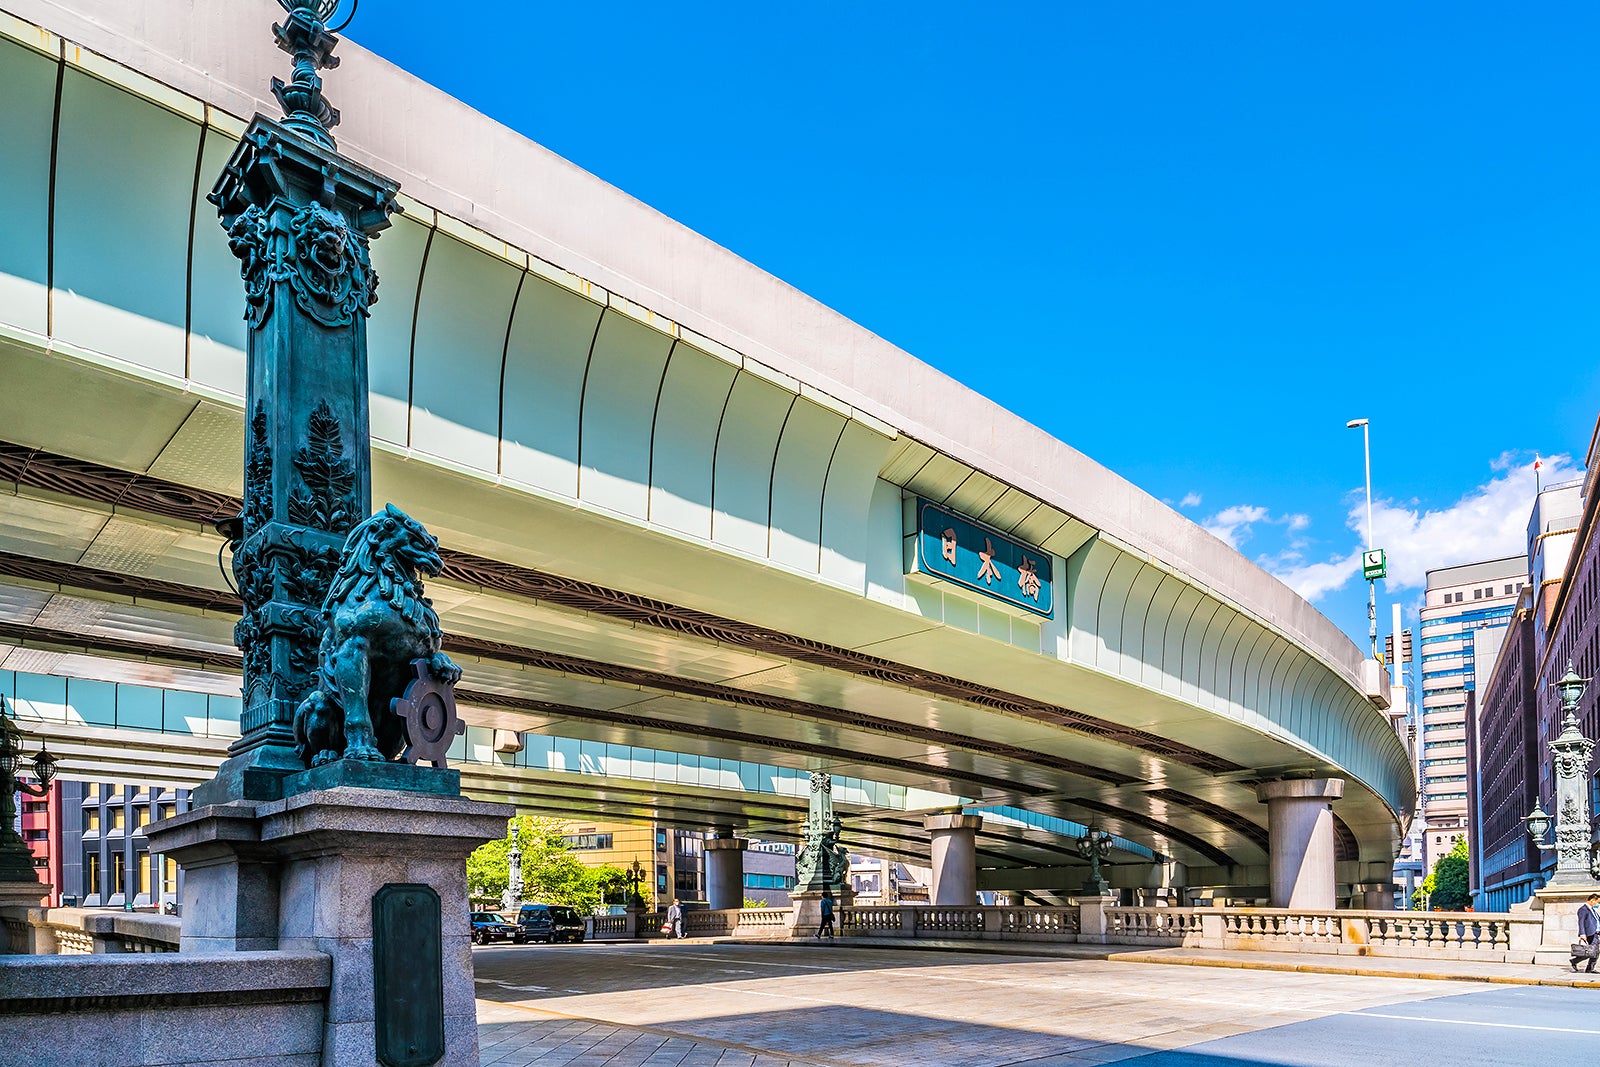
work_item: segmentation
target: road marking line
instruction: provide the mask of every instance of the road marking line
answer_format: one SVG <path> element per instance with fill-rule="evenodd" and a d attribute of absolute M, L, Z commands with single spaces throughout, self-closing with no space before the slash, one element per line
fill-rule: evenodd
<path fill-rule="evenodd" d="M 1577 1028 L 1555 1027 L 1505 1023 L 1474 1020 L 1448 1019 L 1387 1014 L 1365 1011 L 1357 1011 L 1349 1014 L 1365 1017 L 1370 1017 L 1409 1021 L 1417 1021 L 1437 1023 L 1445 1025 L 1469 1025 L 1487 1027 L 1592 1035 L 1600 1035 L 1600 1030 Z"/>

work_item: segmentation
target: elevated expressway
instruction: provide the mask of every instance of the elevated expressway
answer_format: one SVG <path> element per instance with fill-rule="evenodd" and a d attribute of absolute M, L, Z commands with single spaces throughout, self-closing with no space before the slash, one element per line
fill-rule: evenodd
<path fill-rule="evenodd" d="M 446 575 L 428 585 L 466 676 L 463 712 L 475 728 L 458 751 L 468 788 L 540 810 L 746 828 L 769 839 L 794 834 L 810 769 L 839 775 L 850 842 L 900 856 L 927 855 L 921 813 L 959 806 L 1001 810 L 978 836 L 979 861 L 991 885 L 1060 882 L 1078 827 L 1095 821 L 1121 837 L 1127 878 L 1205 885 L 1262 885 L 1268 835 L 1258 781 L 1330 775 L 1347 783 L 1335 807 L 1341 881 L 1385 879 L 1416 789 L 1406 750 L 1365 686 L 1360 652 L 1310 605 L 1215 538 L 1081 454 L 710 242 L 347 42 L 328 92 L 342 110 L 341 150 L 401 181 L 404 212 L 372 248 L 382 284 L 370 324 L 374 500 L 394 500 L 437 532 L 448 553 Z M 263 29 L 278 9 L 270 0 L 199 6 L 160 0 L 0 0 L 0 227 L 0 686 L 67 757 L 67 773 L 203 780 L 223 753 L 239 664 L 230 637 L 237 602 L 221 575 L 211 518 L 234 513 L 242 482 L 244 330 L 239 272 L 205 195 L 263 94 L 282 62 Z M 1056 610 L 1045 618 L 907 570 L 908 506 L 922 497 L 1052 555 Z"/>

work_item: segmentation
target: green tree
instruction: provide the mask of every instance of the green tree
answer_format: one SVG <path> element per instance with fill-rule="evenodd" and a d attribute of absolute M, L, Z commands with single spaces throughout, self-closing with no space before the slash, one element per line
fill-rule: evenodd
<path fill-rule="evenodd" d="M 1468 843 L 1465 835 L 1457 840 L 1451 851 L 1437 861 L 1434 868 L 1413 894 L 1413 907 L 1455 911 L 1461 910 L 1470 905 Z"/>
<path fill-rule="evenodd" d="M 521 864 L 525 900 L 572 906 L 583 914 L 594 912 L 601 903 L 603 890 L 602 869 L 593 872 L 577 858 L 565 841 L 566 824 L 556 819 L 526 815 L 517 817 L 520 833 Z M 467 882 L 470 896 L 498 901 L 508 885 L 511 842 L 509 822 L 506 837 L 482 845 L 470 855 L 467 862 Z"/>

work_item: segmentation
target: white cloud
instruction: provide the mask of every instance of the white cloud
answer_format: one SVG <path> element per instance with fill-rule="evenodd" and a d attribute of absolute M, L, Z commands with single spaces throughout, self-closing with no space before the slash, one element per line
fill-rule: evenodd
<path fill-rule="evenodd" d="M 1310 516 L 1296 513 L 1273 517 L 1268 508 L 1254 505 L 1235 505 L 1222 510 L 1203 521 L 1202 527 L 1235 549 L 1252 537 L 1254 524 L 1265 523 L 1285 526 L 1289 532 L 1302 531 L 1310 525 Z M 1199 495 L 1192 494 L 1197 504 Z M 1304 547 L 1296 543 L 1293 548 Z"/>
<path fill-rule="evenodd" d="M 1303 598 L 1313 602 L 1325 594 L 1341 588 L 1360 571 L 1360 552 L 1356 551 L 1347 558 L 1307 564 L 1302 563 L 1281 568 L 1267 568 Z"/>
<path fill-rule="evenodd" d="M 1535 477 L 1531 461 L 1518 461 L 1514 453 L 1506 453 L 1491 463 L 1494 476 L 1445 509 L 1427 511 L 1386 501 L 1373 502 L 1373 537 L 1377 546 L 1386 550 L 1389 565 L 1388 588 L 1423 588 L 1427 570 L 1519 554 L 1527 550 L 1526 530 L 1535 491 Z M 1566 454 L 1544 458 L 1539 477 L 1544 486 L 1570 480 L 1583 474 Z M 1364 531 L 1364 507 L 1351 509 L 1348 523 L 1353 531 Z"/>
<path fill-rule="evenodd" d="M 1190 491 L 1184 495 L 1178 504 L 1178 508 L 1185 508 L 1198 507 L 1202 501 L 1202 497 L 1198 492 Z"/>
<path fill-rule="evenodd" d="M 1519 554 L 1526 551 L 1526 529 L 1535 491 L 1535 474 L 1526 454 L 1506 453 L 1489 463 L 1493 476 L 1447 507 L 1433 510 L 1387 500 L 1373 501 L 1373 541 L 1387 553 L 1388 571 L 1386 586 L 1390 591 L 1425 587 L 1427 570 Z M 1306 563 L 1301 553 L 1302 544 L 1292 544 L 1287 551 L 1257 561 L 1305 598 L 1313 601 L 1360 577 L 1360 551 L 1365 542 L 1366 514 L 1364 499 L 1354 499 L 1346 517 L 1348 529 L 1357 536 L 1356 545 L 1323 561 Z M 1539 479 L 1546 486 L 1580 476 L 1582 472 L 1566 454 L 1543 458 Z M 1286 516 L 1289 530 L 1303 530 L 1309 522 L 1295 522 L 1305 516 Z M 1229 527 L 1229 533 L 1237 537 L 1238 528 Z"/>

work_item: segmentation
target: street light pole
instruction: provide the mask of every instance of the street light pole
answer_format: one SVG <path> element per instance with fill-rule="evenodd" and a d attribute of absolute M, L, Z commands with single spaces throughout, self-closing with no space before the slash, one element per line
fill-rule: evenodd
<path fill-rule="evenodd" d="M 1370 428 L 1368 419 L 1361 418 L 1347 421 L 1347 428 L 1361 428 L 1363 432 L 1365 467 L 1366 519 L 1366 556 L 1374 550 L 1373 535 L 1371 473 L 1370 446 Z M 1372 658 L 1377 658 L 1376 589 L 1376 578 L 1368 576 L 1369 592 L 1368 617 L 1369 621 L 1369 637 Z"/>

